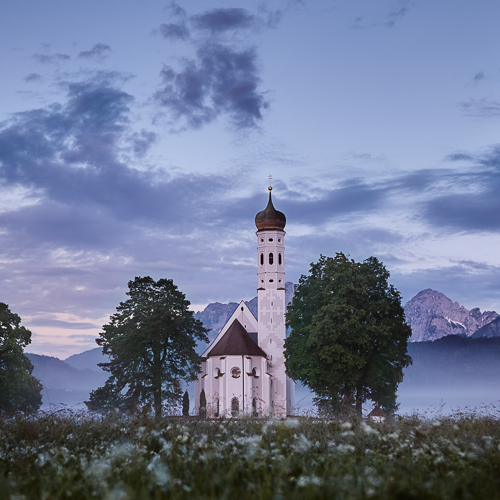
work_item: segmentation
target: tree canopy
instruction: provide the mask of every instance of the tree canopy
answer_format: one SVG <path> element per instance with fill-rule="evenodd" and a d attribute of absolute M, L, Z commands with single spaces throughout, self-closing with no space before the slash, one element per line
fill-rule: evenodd
<path fill-rule="evenodd" d="M 24 353 L 24 348 L 31 343 L 31 332 L 23 326 L 20 326 L 21 320 L 20 316 L 11 312 L 7 304 L 0 302 L 0 410 L 7 412 L 23 411 L 29 413 L 37 411 L 42 403 L 42 385 L 38 379 L 32 375 L 33 365 Z"/>
<path fill-rule="evenodd" d="M 140 404 L 153 405 L 156 416 L 160 417 L 163 403 L 178 403 L 182 394 L 179 381 L 194 381 L 199 373 L 200 358 L 195 349 L 197 341 L 207 341 L 206 330 L 201 322 L 195 319 L 188 307 L 190 303 L 170 279 L 161 279 L 155 282 L 151 277 L 136 277 L 134 281 L 129 281 L 128 301 L 121 302 L 108 324 L 103 326 L 103 330 L 96 342 L 103 347 L 103 353 L 109 355 L 111 361 L 99 364 L 111 374 L 105 385 L 92 392 L 86 406 L 92 410 L 100 410 L 118 407 L 125 409 L 134 409 Z"/>
<path fill-rule="evenodd" d="M 396 409 L 396 390 L 403 377 L 403 369 L 412 362 L 407 353 L 407 343 L 412 331 L 406 323 L 399 292 L 388 283 L 389 273 L 377 258 L 371 257 L 360 263 L 348 258 L 342 253 L 337 253 L 334 258 L 321 256 L 318 262 L 311 264 L 309 275 L 301 275 L 286 316 L 287 324 L 292 330 L 285 342 L 286 371 L 290 377 L 303 383 L 315 393 L 315 401 L 321 408 L 333 411 L 351 408 L 355 404 L 357 414 L 361 415 L 363 402 L 370 399 L 390 411 Z"/>

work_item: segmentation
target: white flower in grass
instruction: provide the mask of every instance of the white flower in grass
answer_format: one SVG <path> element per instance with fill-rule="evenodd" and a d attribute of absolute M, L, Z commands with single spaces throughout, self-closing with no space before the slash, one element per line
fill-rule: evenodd
<path fill-rule="evenodd" d="M 311 446 L 311 442 L 302 434 L 300 434 L 298 439 L 294 446 L 296 450 L 300 452 L 304 452 L 308 450 Z"/>
<path fill-rule="evenodd" d="M 364 422 L 363 422 L 361 426 L 365 434 L 378 436 L 379 434 L 379 432 L 375 429 L 374 429 L 370 426 Z"/>
<path fill-rule="evenodd" d="M 345 422 L 341 424 L 341 428 L 344 430 L 349 430 L 353 427 L 352 423 L 348 422 Z"/>
<path fill-rule="evenodd" d="M 157 484 L 164 486 L 170 481 L 170 476 L 168 466 L 161 461 L 159 455 L 155 455 L 150 462 L 146 468 L 151 473 L 154 480 Z"/>
<path fill-rule="evenodd" d="M 352 445 L 348 444 L 341 444 L 336 447 L 337 451 L 342 454 L 354 452 L 356 448 Z"/>
<path fill-rule="evenodd" d="M 312 476 L 302 476 L 298 479 L 297 484 L 297 486 L 302 487 L 304 487 L 310 485 L 314 485 L 319 486 L 322 484 L 322 480 L 318 477 L 314 475 L 310 475 Z"/>
<path fill-rule="evenodd" d="M 283 425 L 290 428 L 295 428 L 299 426 L 300 424 L 299 419 L 287 418 L 280 423 Z"/>
<path fill-rule="evenodd" d="M 347 430 L 341 433 L 342 438 L 343 437 L 350 437 L 355 436 L 355 432 L 350 430 Z"/>

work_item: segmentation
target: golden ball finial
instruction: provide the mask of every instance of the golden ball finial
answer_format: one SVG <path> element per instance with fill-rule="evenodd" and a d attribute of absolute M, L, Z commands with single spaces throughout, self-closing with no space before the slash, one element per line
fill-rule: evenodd
<path fill-rule="evenodd" d="M 272 190 L 272 186 L 269 186 L 268 189 L 270 192 Z"/>

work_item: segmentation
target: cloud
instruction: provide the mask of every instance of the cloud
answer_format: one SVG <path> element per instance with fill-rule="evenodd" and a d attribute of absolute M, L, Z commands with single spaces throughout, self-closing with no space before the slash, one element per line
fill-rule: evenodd
<path fill-rule="evenodd" d="M 482 72 L 478 72 L 474 77 L 474 82 L 476 83 L 484 79 L 485 77 L 485 76 L 484 72 L 480 71 Z"/>
<path fill-rule="evenodd" d="M 387 27 L 391 28 L 407 14 L 410 9 L 413 3 L 412 1 L 404 0 L 400 0 L 398 6 L 386 16 L 386 21 L 382 24 Z"/>
<path fill-rule="evenodd" d="M 165 24 L 161 24 L 159 29 L 160 33 L 165 39 L 174 40 L 183 40 L 183 41 L 188 39 L 190 35 L 189 29 L 187 27 L 184 23 L 173 23 Z"/>
<path fill-rule="evenodd" d="M 31 82 L 40 81 L 42 78 L 40 74 L 36 73 L 31 73 L 23 78 L 24 81 L 27 82 Z"/>
<path fill-rule="evenodd" d="M 242 29 L 246 29 L 254 26 L 256 22 L 255 17 L 245 9 L 241 8 L 218 8 L 206 12 L 202 14 L 191 17 L 191 22 L 196 29 L 209 31 L 213 34 L 219 33 L 230 30 Z"/>
<path fill-rule="evenodd" d="M 495 118 L 500 116 L 500 102 L 484 98 L 477 101 L 473 99 L 467 102 L 463 102 L 459 104 L 459 105 L 466 116 L 479 117 L 486 117 L 484 118 L 494 117 Z"/>
<path fill-rule="evenodd" d="M 297 2 L 293 2 L 283 10 L 262 7 L 256 15 L 243 8 L 219 8 L 208 10 L 199 14 L 190 16 L 174 2 L 169 5 L 168 10 L 175 22 L 160 24 L 159 32 L 165 39 L 186 42 L 195 50 L 195 57 L 181 59 L 177 68 L 171 65 L 165 65 L 160 73 L 161 85 L 153 97 L 153 102 L 165 109 L 176 131 L 188 128 L 200 128 L 212 122 L 222 115 L 228 116 L 236 130 L 257 128 L 261 122 L 264 110 L 269 107 L 269 102 L 265 95 L 259 88 L 262 83 L 259 72 L 256 46 L 250 42 L 249 35 L 256 33 L 265 28 L 275 28 L 280 21 L 284 12 Z"/>
<path fill-rule="evenodd" d="M 161 73 L 163 85 L 153 97 L 160 106 L 167 107 L 175 121 L 184 121 L 188 127 L 198 128 L 213 121 L 222 114 L 227 114 L 237 129 L 256 127 L 262 118 L 262 113 L 269 105 L 262 92 L 257 91 L 261 80 L 258 75 L 255 48 L 237 51 L 225 45 L 212 43 L 198 49 L 196 59 L 185 60 L 181 71 L 175 71 L 172 67 L 164 66 Z"/>
<path fill-rule="evenodd" d="M 441 179 L 447 180 L 449 184 L 446 194 L 439 194 L 421 204 L 423 218 L 435 226 L 445 227 L 451 230 L 475 232 L 488 231 L 498 231 L 500 227 L 500 198 L 497 194 L 500 190 L 500 146 L 492 147 L 486 154 L 478 155 L 459 153 L 448 156 L 447 160 L 469 163 L 468 169 L 443 175 Z"/>
<path fill-rule="evenodd" d="M 29 322 L 31 327 L 35 326 L 45 326 L 57 328 L 72 329 L 80 330 L 85 329 L 93 329 L 98 328 L 101 326 L 91 323 L 85 323 L 64 321 L 52 319 L 35 317 L 36 318 L 30 318 Z M 81 335 L 77 336 L 81 338 Z M 75 336 L 69 336 L 72 337 L 77 337 Z M 84 337 L 89 337 L 88 335 Z"/>
<path fill-rule="evenodd" d="M 79 52 L 78 57 L 80 58 L 89 59 L 94 58 L 100 61 L 104 59 L 109 51 L 111 51 L 111 47 L 107 44 L 103 43 L 96 43 L 90 50 L 84 51 Z"/>
<path fill-rule="evenodd" d="M 49 64 L 69 60 L 71 59 L 70 55 L 66 54 L 57 53 L 55 54 L 34 54 L 33 57 L 34 59 L 43 64 Z"/>

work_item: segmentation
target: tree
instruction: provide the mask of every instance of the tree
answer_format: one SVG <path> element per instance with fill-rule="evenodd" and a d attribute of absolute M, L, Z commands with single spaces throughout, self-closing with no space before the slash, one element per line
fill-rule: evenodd
<path fill-rule="evenodd" d="M 406 324 L 399 292 L 388 283 L 389 273 L 381 262 L 373 256 L 361 263 L 350 260 L 342 253 L 337 253 L 334 258 L 321 256 L 318 262 L 311 264 L 309 275 L 300 278 L 286 316 L 287 324 L 292 330 L 285 342 L 285 358 L 287 372 L 290 377 L 303 383 L 315 393 L 315 401 L 321 408 L 336 411 L 350 408 L 354 402 L 357 415 L 362 416 L 362 403 L 369 399 L 379 403 L 387 412 L 396 409 L 396 390 L 403 377 L 403 369 L 412 362 L 407 353 L 407 343 L 412 329 Z"/>
<path fill-rule="evenodd" d="M 207 406 L 206 395 L 204 390 L 203 388 L 200 394 L 200 402 L 199 415 L 201 418 L 205 418 L 207 414 Z"/>
<path fill-rule="evenodd" d="M 36 412 L 42 403 L 42 385 L 38 379 L 32 375 L 33 365 L 24 353 L 24 348 L 31 343 L 31 332 L 23 326 L 20 326 L 21 318 L 16 314 L 11 312 L 6 303 L 0 303 L 0 411 L 10 412 L 21 411 L 29 413 Z"/>
<path fill-rule="evenodd" d="M 140 404 L 153 406 L 156 417 L 160 417 L 163 401 L 171 404 L 179 402 L 182 393 L 179 380 L 194 381 L 200 369 L 200 358 L 195 349 L 197 341 L 208 341 L 206 330 L 201 322 L 195 319 L 188 307 L 190 303 L 170 279 L 161 279 L 156 282 L 150 277 L 136 277 L 134 281 L 129 281 L 127 294 L 129 299 L 119 305 L 109 324 L 103 326 L 103 330 L 96 342 L 103 347 L 103 353 L 110 356 L 110 361 L 98 364 L 111 374 L 105 385 L 92 392 L 86 406 L 92 410 L 104 410 L 112 408 L 134 409 Z"/>
<path fill-rule="evenodd" d="M 182 413 L 184 417 L 188 417 L 189 415 L 189 395 L 187 390 L 186 390 L 183 396 L 182 407 Z"/>

